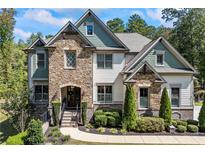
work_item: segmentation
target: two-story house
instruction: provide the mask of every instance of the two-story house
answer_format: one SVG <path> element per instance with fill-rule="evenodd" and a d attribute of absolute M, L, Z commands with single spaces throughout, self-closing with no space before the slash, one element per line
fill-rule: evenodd
<path fill-rule="evenodd" d="M 80 108 L 82 100 L 88 102 L 88 117 L 90 118 L 96 108 L 101 107 L 122 108 L 125 95 L 125 84 L 131 83 L 135 86 L 137 101 L 137 109 L 139 114 L 146 114 L 157 115 L 159 110 L 161 94 L 164 87 L 167 87 L 172 106 L 173 115 L 175 118 L 192 119 L 193 115 L 193 76 L 196 72 L 194 68 L 173 48 L 171 44 L 161 37 L 155 40 L 151 40 L 137 33 L 113 33 L 90 9 L 74 24 L 69 22 L 49 40 L 45 40 L 39 38 L 29 46 L 26 50 L 28 54 L 28 74 L 29 88 L 32 92 L 30 98 L 30 102 L 33 106 L 33 111 L 39 114 L 47 113 L 52 101 L 59 100 L 64 103 L 66 110 Z"/>

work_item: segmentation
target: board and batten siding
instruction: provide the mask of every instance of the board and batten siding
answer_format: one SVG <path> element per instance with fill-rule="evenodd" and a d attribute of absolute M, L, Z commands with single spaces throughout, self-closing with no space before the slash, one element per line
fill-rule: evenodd
<path fill-rule="evenodd" d="M 120 73 L 122 70 L 124 66 L 125 62 L 125 57 L 124 53 L 113 53 L 113 62 L 112 69 L 97 69 L 97 55 L 95 52 L 93 55 L 93 103 L 95 104 L 99 103 L 97 101 L 97 85 L 102 84 L 111 84 L 113 87 L 113 94 L 112 101 L 113 99 L 113 104 L 119 104 L 123 103 L 124 97 L 124 91 L 123 78 L 121 74 Z"/>
<path fill-rule="evenodd" d="M 164 87 L 166 87 L 168 92 L 169 96 L 171 96 L 171 88 L 173 85 L 177 85 L 180 86 L 180 103 L 179 108 L 188 107 L 193 107 L 193 76 L 191 75 L 162 75 L 162 77 L 168 82 L 164 84 L 163 84 L 161 89 L 162 91 Z"/>

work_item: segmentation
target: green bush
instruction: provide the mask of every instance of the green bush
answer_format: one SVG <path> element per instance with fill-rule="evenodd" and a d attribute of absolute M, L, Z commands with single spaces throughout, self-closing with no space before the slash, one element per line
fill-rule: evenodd
<path fill-rule="evenodd" d="M 55 137 L 60 137 L 62 135 L 59 129 L 57 128 L 58 129 L 55 128 L 51 130 L 53 131 L 50 132 L 50 136 Z"/>
<path fill-rule="evenodd" d="M 88 123 L 87 125 L 86 123 L 86 128 L 90 129 L 93 128 L 94 128 L 92 124 Z"/>
<path fill-rule="evenodd" d="M 105 132 L 105 128 L 101 127 L 100 126 L 97 130 L 98 132 L 102 134 L 103 133 Z"/>
<path fill-rule="evenodd" d="M 98 115 L 104 115 L 104 114 L 103 110 L 99 109 L 101 110 L 96 110 L 94 113 L 94 117 Z"/>
<path fill-rule="evenodd" d="M 199 125 L 200 131 L 205 132 L 205 96 L 204 94 L 204 99 L 203 104 L 200 111 L 198 119 L 199 121 Z"/>
<path fill-rule="evenodd" d="M 116 127 L 117 126 L 117 122 L 115 118 L 112 116 L 108 116 L 107 119 L 107 125 L 110 127 Z"/>
<path fill-rule="evenodd" d="M 28 132 L 25 138 L 25 144 L 31 145 L 38 144 L 42 144 L 43 142 L 43 137 L 42 122 L 40 120 L 36 120 L 32 119 L 29 124 L 28 127 L 27 133 Z"/>
<path fill-rule="evenodd" d="M 59 119 L 60 109 L 61 104 L 59 100 L 54 101 L 52 102 L 53 110 L 53 115 L 54 125 L 56 126 L 57 125 L 58 127 L 59 123 Z"/>
<path fill-rule="evenodd" d="M 190 119 L 188 120 L 187 121 L 188 124 L 198 126 L 198 122 L 199 121 Z"/>
<path fill-rule="evenodd" d="M 177 121 L 177 125 L 181 125 L 187 127 L 188 124 L 187 121 L 181 120 L 175 120 Z"/>
<path fill-rule="evenodd" d="M 138 119 L 137 122 L 135 129 L 136 132 L 161 132 L 164 130 L 164 120 L 162 118 L 150 117 L 142 117 Z"/>
<path fill-rule="evenodd" d="M 110 133 L 115 134 L 119 133 L 118 132 L 118 130 L 114 128 L 111 128 L 110 131 Z"/>
<path fill-rule="evenodd" d="M 24 132 L 23 132 L 13 136 L 11 136 L 6 140 L 6 144 L 9 145 L 24 145 L 24 139 L 27 134 L 27 131 L 26 131 Z"/>
<path fill-rule="evenodd" d="M 186 126 L 180 125 L 178 125 L 176 131 L 182 133 L 186 132 L 187 130 Z"/>
<path fill-rule="evenodd" d="M 171 125 L 172 119 L 172 115 L 171 104 L 170 99 L 168 95 L 168 93 L 166 88 L 166 86 L 163 90 L 160 103 L 159 117 L 164 119 L 165 125 L 167 126 Z"/>
<path fill-rule="evenodd" d="M 113 116 L 113 112 L 109 112 L 107 111 L 103 113 L 107 116 Z"/>
<path fill-rule="evenodd" d="M 175 127 L 177 127 L 177 121 L 176 120 L 172 120 L 172 125 Z"/>
<path fill-rule="evenodd" d="M 134 130 L 136 126 L 137 117 L 136 108 L 136 95 L 134 89 L 131 84 L 130 84 L 126 85 L 125 101 L 124 104 L 123 121 L 123 128 L 129 130 L 127 131 L 131 130 Z"/>
<path fill-rule="evenodd" d="M 120 133 L 124 135 L 125 134 L 127 133 L 126 129 L 122 129 L 121 128 Z"/>
<path fill-rule="evenodd" d="M 87 102 L 82 102 L 82 119 L 83 125 L 86 125 L 87 121 Z"/>
<path fill-rule="evenodd" d="M 63 143 L 64 142 L 68 142 L 70 139 L 70 135 L 64 135 L 62 138 Z"/>
<path fill-rule="evenodd" d="M 190 124 L 190 125 L 187 126 L 187 130 L 190 132 L 196 133 L 197 131 L 198 133 L 199 128 L 195 125 Z"/>
<path fill-rule="evenodd" d="M 95 124 L 97 127 L 106 126 L 107 126 L 107 116 L 105 115 L 96 115 L 94 118 Z"/>

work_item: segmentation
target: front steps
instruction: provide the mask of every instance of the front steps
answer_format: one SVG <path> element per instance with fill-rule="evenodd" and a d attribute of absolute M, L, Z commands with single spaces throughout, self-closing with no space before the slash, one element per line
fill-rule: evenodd
<path fill-rule="evenodd" d="M 77 127 L 77 121 L 76 123 L 77 119 L 77 112 L 75 111 L 64 111 L 63 114 L 61 122 L 61 127 Z"/>

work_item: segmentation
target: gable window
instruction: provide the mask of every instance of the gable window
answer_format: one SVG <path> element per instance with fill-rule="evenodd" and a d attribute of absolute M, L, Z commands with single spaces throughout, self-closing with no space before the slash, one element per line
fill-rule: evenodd
<path fill-rule="evenodd" d="M 100 103 L 111 103 L 112 101 L 112 86 L 108 85 L 99 85 L 101 86 L 97 86 L 97 101 Z"/>
<path fill-rule="evenodd" d="M 76 52 L 73 51 L 65 50 L 65 68 L 75 68 L 76 66 Z"/>
<path fill-rule="evenodd" d="M 173 107 L 179 107 L 180 97 L 180 88 L 174 87 L 172 88 L 171 89 L 171 103 Z"/>
<path fill-rule="evenodd" d="M 43 53 L 37 53 L 37 67 L 40 68 L 45 68 L 45 54 Z"/>
<path fill-rule="evenodd" d="M 35 101 L 47 101 L 48 99 L 48 85 L 35 85 L 34 93 Z"/>
<path fill-rule="evenodd" d="M 94 24 L 92 23 L 87 23 L 86 28 L 86 35 L 91 36 L 93 35 L 94 31 Z"/>
<path fill-rule="evenodd" d="M 97 68 L 100 69 L 112 69 L 112 54 L 97 54 Z"/>
<path fill-rule="evenodd" d="M 139 91 L 140 101 L 139 106 L 140 104 L 140 108 L 148 108 L 149 104 L 149 92 L 148 88 L 140 88 Z"/>
<path fill-rule="evenodd" d="M 164 65 L 163 60 L 164 62 L 164 54 L 160 54 L 162 53 L 156 55 L 156 64 L 159 66 L 163 66 Z"/>

